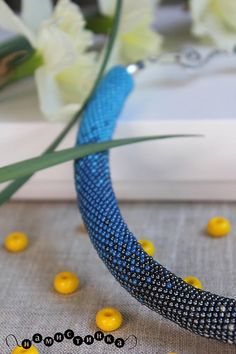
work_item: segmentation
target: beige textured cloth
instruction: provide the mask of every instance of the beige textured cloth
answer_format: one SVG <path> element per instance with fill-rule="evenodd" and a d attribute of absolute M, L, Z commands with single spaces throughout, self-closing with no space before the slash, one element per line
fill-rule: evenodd
<path fill-rule="evenodd" d="M 120 310 L 124 317 L 124 325 L 112 334 L 116 337 L 126 338 L 133 333 L 137 338 L 137 345 L 135 349 L 127 349 L 134 343 L 131 337 L 122 349 L 97 341 L 89 346 L 85 344 L 76 348 L 69 339 L 48 348 L 42 343 L 36 346 L 41 354 L 52 353 L 56 354 L 99 353 L 163 354 L 174 351 L 180 354 L 231 354 L 236 352 L 236 347 L 199 337 L 178 327 L 140 304 L 134 299 L 117 283 L 98 257 L 87 235 L 77 231 L 82 220 L 74 203 L 10 203 L 1 208 L 0 218 L 2 242 L 5 235 L 14 230 L 23 230 L 30 236 L 30 247 L 22 254 L 10 254 L 1 246 L 0 253 L 0 354 L 11 353 L 5 342 L 6 336 L 12 333 L 20 340 L 30 338 L 36 333 L 41 333 L 44 338 L 71 329 L 78 335 L 83 337 L 96 331 L 95 313 L 104 306 L 113 306 Z M 154 242 L 156 249 L 155 259 L 180 276 L 195 275 L 202 281 L 205 289 L 227 296 L 236 297 L 236 219 L 236 204 L 156 203 L 122 203 L 121 208 L 124 216 L 130 228 L 138 238 L 147 238 Z M 54 275 L 66 270 L 78 273 L 81 283 L 79 291 L 69 296 L 60 296 L 53 291 L 52 282 Z M 227 237 L 220 239 L 212 239 L 204 235 L 203 230 L 209 218 L 216 215 L 224 215 L 232 221 L 232 233 Z M 14 339 L 9 337 L 10 347 L 14 346 Z"/>

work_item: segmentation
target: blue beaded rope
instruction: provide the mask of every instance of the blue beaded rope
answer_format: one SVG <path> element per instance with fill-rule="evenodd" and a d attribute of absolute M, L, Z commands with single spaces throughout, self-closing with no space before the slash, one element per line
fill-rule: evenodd
<path fill-rule="evenodd" d="M 194 288 L 169 271 L 151 257 L 146 254 L 134 236 L 129 230 L 122 217 L 112 187 L 109 165 L 109 152 L 104 152 L 91 155 L 75 162 L 75 181 L 78 198 L 78 204 L 85 224 L 93 244 L 102 260 L 113 275 L 125 289 L 141 303 L 176 323 L 182 327 L 203 336 L 218 339 L 225 342 L 236 344 L 236 301 Z M 77 138 L 77 145 L 95 142 L 99 142 L 111 139 L 117 119 L 128 96 L 133 88 L 133 80 L 124 67 L 119 66 L 112 69 L 103 80 L 96 91 L 83 116 Z"/>

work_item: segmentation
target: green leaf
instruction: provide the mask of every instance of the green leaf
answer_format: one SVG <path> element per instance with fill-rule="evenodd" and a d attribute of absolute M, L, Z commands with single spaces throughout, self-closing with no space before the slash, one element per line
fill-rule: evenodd
<path fill-rule="evenodd" d="M 30 175 L 38 171 L 75 159 L 79 159 L 88 155 L 107 150 L 113 148 L 117 147 L 136 143 L 141 142 L 153 140 L 160 140 L 172 138 L 195 137 L 197 136 L 193 135 L 158 135 L 160 136 L 139 137 L 122 139 L 97 143 L 81 145 L 80 146 L 55 152 L 49 153 L 45 155 L 33 158 L 23 161 L 19 162 L 0 168 L 0 183 L 2 183 L 14 179 Z"/>
<path fill-rule="evenodd" d="M 111 31 L 109 36 L 108 43 L 103 61 L 99 72 L 97 77 L 93 88 L 88 98 L 83 105 L 79 111 L 71 120 L 54 141 L 50 145 L 43 154 L 43 156 L 48 153 L 53 152 L 76 123 L 87 106 L 89 102 L 91 97 L 94 93 L 102 77 L 105 70 L 111 54 L 114 45 L 118 30 L 123 0 L 117 0 L 116 5 L 116 9 Z M 0 205 L 2 205 L 11 198 L 11 196 L 29 180 L 33 176 L 31 174 L 23 178 L 18 179 L 7 186 L 0 194 Z"/>

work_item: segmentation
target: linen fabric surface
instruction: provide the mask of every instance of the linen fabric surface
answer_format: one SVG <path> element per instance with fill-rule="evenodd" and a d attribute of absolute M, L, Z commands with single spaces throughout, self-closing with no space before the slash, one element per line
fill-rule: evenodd
<path fill-rule="evenodd" d="M 0 250 L 0 282 L 1 286 L 0 297 L 0 354 L 11 354 L 5 343 L 6 336 L 12 333 L 20 340 L 31 337 L 36 333 L 41 333 L 44 338 L 70 329 L 83 337 L 96 332 L 95 317 L 97 311 L 106 306 L 114 306 L 124 315 L 124 323 L 121 328 L 113 333 L 114 337 L 126 338 L 133 333 L 137 338 L 137 347 L 128 351 L 129 345 L 135 344 L 130 339 L 121 350 L 103 342 L 96 342 L 90 346 L 83 345 L 77 348 L 68 339 L 49 348 L 40 343 L 37 347 L 40 354 L 115 353 L 154 354 L 165 354 L 172 351 L 182 354 L 235 354 L 235 347 L 198 336 L 180 328 L 139 303 L 122 288 L 109 272 L 98 257 L 87 235 L 77 230 L 82 222 L 75 203 L 11 203 L 2 207 L 0 217 L 2 243 L 5 235 L 14 230 L 22 230 L 30 236 L 30 247 L 20 254 L 9 254 L 2 246 Z M 156 250 L 155 258 L 181 277 L 193 275 L 201 280 L 205 289 L 228 297 L 236 295 L 236 224 L 234 220 L 236 213 L 236 204 L 184 203 L 121 203 L 121 210 L 131 230 L 141 239 L 146 238 L 154 243 Z M 56 294 L 52 285 L 54 276 L 58 273 L 66 270 L 77 273 L 81 282 L 79 290 L 70 296 Z M 209 218 L 216 215 L 224 215 L 232 221 L 232 233 L 223 239 L 213 239 L 205 235 L 203 231 Z M 11 349 L 14 345 L 14 340 L 9 338 Z"/>

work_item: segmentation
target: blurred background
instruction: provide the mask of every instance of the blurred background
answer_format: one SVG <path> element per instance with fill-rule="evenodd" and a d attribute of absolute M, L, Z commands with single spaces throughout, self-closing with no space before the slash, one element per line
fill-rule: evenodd
<path fill-rule="evenodd" d="M 5 0 L 6 3 L 13 9 L 18 12 L 20 11 L 21 7 L 21 1 L 19 0 Z M 94 0 L 73 0 L 73 2 L 81 6 L 88 5 L 95 5 L 96 7 L 96 1 Z M 52 0 L 54 4 L 58 1 L 55 0 Z"/>
<path fill-rule="evenodd" d="M 20 12 L 21 2 L 20 0 L 19 0 L 5 0 L 6 3 L 13 9 L 18 12 L 19 10 Z M 96 6 L 97 4 L 96 0 L 73 0 L 73 2 L 81 6 L 89 6 L 91 5 Z M 185 3 L 188 1 L 186 0 L 161 0 L 166 4 L 172 4 Z M 54 4 L 58 1 L 56 0 L 52 0 Z M 114 0 L 110 0 L 112 1 Z"/>

